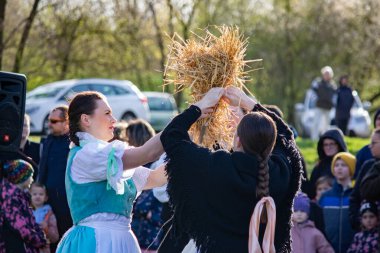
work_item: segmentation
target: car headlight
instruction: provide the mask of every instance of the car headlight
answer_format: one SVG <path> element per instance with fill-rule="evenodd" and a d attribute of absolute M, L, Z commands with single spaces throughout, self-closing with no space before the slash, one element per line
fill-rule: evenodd
<path fill-rule="evenodd" d="M 32 114 L 40 109 L 40 107 L 38 106 L 33 106 L 29 108 L 27 108 L 26 107 L 25 112 L 30 115 L 31 114 Z"/>

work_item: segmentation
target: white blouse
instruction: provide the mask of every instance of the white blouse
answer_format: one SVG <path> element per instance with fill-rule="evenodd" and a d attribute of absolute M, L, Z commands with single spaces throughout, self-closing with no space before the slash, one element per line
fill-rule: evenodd
<path fill-rule="evenodd" d="M 76 134 L 80 141 L 81 149 L 76 154 L 72 162 L 70 174 L 74 182 L 79 184 L 107 180 L 108 184 L 115 190 L 117 194 L 124 194 L 124 183 L 127 179 L 132 178 L 138 192 L 141 192 L 146 184 L 149 175 L 151 171 L 147 168 L 141 166 L 133 169 L 123 170 L 122 156 L 126 150 L 133 148 L 125 143 L 117 140 L 110 142 L 106 142 L 98 139 L 86 132 L 78 132 Z"/>

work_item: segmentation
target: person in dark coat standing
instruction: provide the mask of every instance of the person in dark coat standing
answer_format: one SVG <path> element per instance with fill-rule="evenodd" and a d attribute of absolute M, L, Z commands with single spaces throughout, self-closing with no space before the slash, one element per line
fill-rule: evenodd
<path fill-rule="evenodd" d="M 361 188 L 364 182 L 364 179 L 376 164 L 380 162 L 380 129 L 376 129 L 373 133 L 371 137 L 371 143 L 369 146 L 371 153 L 374 158 L 368 160 L 363 164 L 355 183 L 352 193 L 350 197 L 350 201 L 349 212 L 351 225 L 356 231 L 360 231 L 360 221 L 359 212 L 362 201 L 366 199 L 361 193 Z"/>
<path fill-rule="evenodd" d="M 311 132 L 311 138 L 316 141 L 321 133 L 325 132 L 328 128 L 330 124 L 330 111 L 334 106 L 334 96 L 336 91 L 336 87 L 333 81 L 333 76 L 334 74 L 332 69 L 330 66 L 326 66 L 321 69 L 322 80 L 312 83 L 312 90 L 314 91 L 317 98 L 316 101 L 315 114 L 313 122 L 313 126 Z"/>
<path fill-rule="evenodd" d="M 345 142 L 343 133 L 340 129 L 336 128 L 337 129 L 331 129 L 326 131 L 320 138 L 317 145 L 317 149 L 319 158 L 319 160 L 316 165 L 313 169 L 311 174 L 310 183 L 310 187 L 311 189 L 309 193 L 309 198 L 314 199 L 315 195 L 315 191 L 316 183 L 319 178 L 323 176 L 328 176 L 332 178 L 334 177 L 331 171 L 331 163 L 334 156 L 338 153 L 347 151 L 347 147 Z"/>
<path fill-rule="evenodd" d="M 349 85 L 348 80 L 348 75 L 342 75 L 344 76 L 340 77 L 339 83 L 339 87 L 337 90 L 337 100 L 336 104 L 335 121 L 336 125 L 340 128 L 345 135 L 347 135 L 347 127 L 349 122 L 351 109 L 354 103 L 354 98 L 352 93 L 352 89 Z"/>
<path fill-rule="evenodd" d="M 68 133 L 69 129 L 68 124 L 68 106 L 59 106 L 52 110 L 49 115 L 49 124 L 48 124 L 50 133 L 43 142 L 43 146 L 42 155 L 39 167 L 39 173 L 38 182 L 46 186 L 49 198 L 48 202 L 52 207 L 57 219 L 58 230 L 60 237 L 72 226 L 72 221 L 68 205 L 65 187 L 65 174 L 70 142 Z"/>
<path fill-rule="evenodd" d="M 248 253 L 249 232 L 251 216 L 258 201 L 264 196 L 271 196 L 274 200 L 277 209 L 274 245 L 276 252 L 291 252 L 290 230 L 293 199 L 300 186 L 300 181 L 302 172 L 301 163 L 301 157 L 295 143 L 292 132 L 283 120 L 257 103 L 235 87 L 230 87 L 225 90 L 218 88 L 213 88 L 199 101 L 172 120 L 162 133 L 161 140 L 169 160 L 167 165 L 168 179 L 168 193 L 174 208 L 173 227 L 176 233 L 186 233 L 194 240 L 198 249 L 202 253 L 229 253 L 233 252 Z M 252 112 L 244 116 L 238 125 L 234 140 L 233 153 L 223 150 L 213 152 L 206 148 L 201 147 L 192 142 L 187 132 L 192 124 L 200 118 L 205 117 L 211 112 L 223 93 L 224 99 L 232 106 L 240 106 L 244 109 Z"/>

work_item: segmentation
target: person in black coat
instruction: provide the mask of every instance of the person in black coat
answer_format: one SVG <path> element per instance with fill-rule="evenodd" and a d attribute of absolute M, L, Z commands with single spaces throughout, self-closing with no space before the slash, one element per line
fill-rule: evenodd
<path fill-rule="evenodd" d="M 371 152 L 374 158 L 366 161 L 362 166 L 359 173 L 352 191 L 350 198 L 349 212 L 350 220 L 352 228 L 356 230 L 356 231 L 360 231 L 360 217 L 359 213 L 362 202 L 365 198 L 361 193 L 361 188 L 364 183 L 364 178 L 368 176 L 369 171 L 373 169 L 380 161 L 380 129 L 375 129 L 371 137 L 371 143 L 369 146 Z M 371 199 L 366 199 L 369 200 Z"/>
<path fill-rule="evenodd" d="M 193 238 L 200 252 L 216 253 L 248 252 L 249 228 L 251 216 L 257 202 L 264 196 L 271 196 L 274 200 L 277 209 L 275 239 L 274 244 L 277 252 L 291 252 L 290 228 L 293 199 L 300 186 L 300 180 L 302 172 L 300 155 L 295 145 L 293 134 L 283 120 L 257 103 L 235 87 L 230 87 L 225 90 L 218 88 L 211 89 L 203 98 L 179 115 L 166 127 L 161 136 L 161 140 L 169 160 L 167 165 L 168 181 L 168 191 L 174 211 L 173 225 L 176 235 L 184 233 Z M 212 107 L 217 103 L 222 95 L 233 106 L 240 106 L 244 109 L 252 112 L 243 117 L 237 128 L 234 140 L 234 152 L 230 153 L 224 150 L 213 152 L 206 148 L 201 147 L 192 142 L 187 132 L 192 124 L 200 118 L 205 117 L 213 111 Z"/>
<path fill-rule="evenodd" d="M 38 182 L 46 186 L 49 198 L 48 202 L 52 207 L 53 211 L 56 216 L 58 230 L 60 237 L 72 226 L 72 221 L 70 211 L 68 205 L 65 187 L 65 176 L 67 159 L 69 152 L 70 139 L 68 133 L 69 130 L 68 125 L 68 110 L 67 106 L 61 106 L 52 110 L 49 115 L 49 129 L 50 133 L 47 138 L 41 141 L 43 146 L 42 150 L 42 154 L 39 166 L 39 171 Z"/>
<path fill-rule="evenodd" d="M 346 144 L 344 140 L 344 136 L 341 130 L 337 128 L 335 128 L 326 131 L 320 138 L 317 145 L 317 149 L 319 158 L 319 160 L 313 169 L 311 174 L 310 181 L 310 185 L 309 198 L 314 199 L 315 197 L 315 189 L 316 183 L 319 178 L 323 176 L 328 176 L 333 178 L 331 170 L 331 166 L 332 160 L 335 155 L 340 152 L 346 152 L 347 148 Z"/>
<path fill-rule="evenodd" d="M 347 127 L 349 122 L 351 109 L 354 103 L 354 97 L 352 93 L 352 89 L 349 85 L 348 80 L 348 75 L 342 75 L 344 76 L 340 77 L 339 83 L 339 87 L 337 90 L 337 98 L 335 116 L 335 120 L 336 124 L 342 131 L 346 136 L 347 134 Z"/>

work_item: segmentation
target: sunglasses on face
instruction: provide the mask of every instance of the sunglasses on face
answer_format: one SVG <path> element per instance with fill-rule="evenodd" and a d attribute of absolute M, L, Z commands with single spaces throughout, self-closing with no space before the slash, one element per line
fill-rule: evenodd
<path fill-rule="evenodd" d="M 65 120 L 63 119 L 49 119 L 49 121 L 51 124 L 55 124 L 59 122 L 65 122 Z"/>

